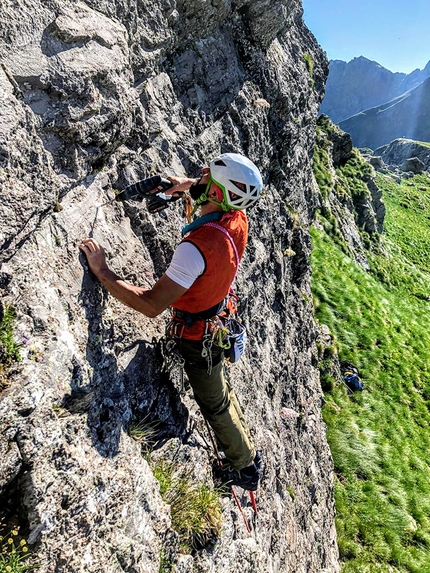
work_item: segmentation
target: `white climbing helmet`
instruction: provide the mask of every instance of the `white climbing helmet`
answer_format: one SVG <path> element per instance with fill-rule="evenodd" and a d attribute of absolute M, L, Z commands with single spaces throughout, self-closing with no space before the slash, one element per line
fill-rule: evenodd
<path fill-rule="evenodd" d="M 263 185 L 261 174 L 255 164 L 244 156 L 234 153 L 225 153 L 212 160 L 210 164 L 210 179 L 208 189 L 212 182 L 222 189 L 224 198 L 221 204 L 220 204 L 224 211 L 232 209 L 241 210 L 250 206 L 259 199 L 262 191 Z"/>

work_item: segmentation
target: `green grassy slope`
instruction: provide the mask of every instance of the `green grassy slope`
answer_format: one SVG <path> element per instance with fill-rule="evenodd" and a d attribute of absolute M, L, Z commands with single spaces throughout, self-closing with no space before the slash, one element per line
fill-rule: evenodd
<path fill-rule="evenodd" d="M 388 213 L 385 223 L 388 238 L 397 246 L 404 257 L 418 268 L 430 274 L 430 195 L 429 190 L 430 178 L 426 173 L 409 180 L 402 180 L 400 184 L 394 182 L 390 177 L 381 174 L 377 174 L 377 184 L 384 189 L 384 200 L 388 209 Z"/>
<path fill-rule="evenodd" d="M 328 325 L 335 338 L 340 359 L 352 361 L 358 367 L 365 384 L 365 392 L 348 395 L 344 384 L 337 384 L 327 394 L 323 412 L 336 471 L 336 497 L 338 541 L 343 564 L 342 573 L 404 572 L 423 573 L 430 571 L 430 322 L 430 264 L 428 257 L 430 242 L 430 178 L 424 175 L 398 184 L 383 176 L 377 177 L 387 206 L 386 231 L 382 238 L 383 250 L 368 255 L 372 270 L 368 273 L 352 262 L 332 239 L 322 230 L 313 229 L 313 251 L 312 256 L 314 304 L 317 320 Z"/>

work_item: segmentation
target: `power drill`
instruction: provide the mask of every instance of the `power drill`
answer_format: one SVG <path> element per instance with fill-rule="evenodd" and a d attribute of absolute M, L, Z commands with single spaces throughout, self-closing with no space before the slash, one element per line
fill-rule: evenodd
<path fill-rule="evenodd" d="M 164 194 L 163 192 L 173 187 L 173 182 L 163 178 L 159 174 L 155 176 L 139 181 L 127 187 L 114 198 L 118 201 L 132 200 L 141 201 L 146 198 L 146 204 L 149 212 L 154 213 L 161 211 L 169 206 L 168 205 L 180 199 L 183 193 L 179 193 L 174 196 Z"/>

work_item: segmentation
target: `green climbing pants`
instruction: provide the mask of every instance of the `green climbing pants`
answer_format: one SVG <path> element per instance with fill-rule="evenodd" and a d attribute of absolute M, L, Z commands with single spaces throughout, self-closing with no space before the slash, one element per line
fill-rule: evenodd
<path fill-rule="evenodd" d="M 180 353 L 185 360 L 185 369 L 197 403 L 202 413 L 214 431 L 220 448 L 235 468 L 239 470 L 250 464 L 255 456 L 255 448 L 242 412 L 234 391 L 226 379 L 223 353 L 221 348 L 212 348 L 213 365 L 211 373 L 207 373 L 207 363 L 201 354 L 203 346 L 201 342 L 179 339 L 178 344 Z"/>

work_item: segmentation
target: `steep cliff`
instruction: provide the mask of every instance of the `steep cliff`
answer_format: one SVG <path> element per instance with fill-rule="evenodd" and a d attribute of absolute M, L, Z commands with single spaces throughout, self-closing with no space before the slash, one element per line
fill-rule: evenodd
<path fill-rule="evenodd" d="M 2 309 L 11 304 L 16 311 L 15 338 L 20 344 L 21 361 L 13 364 L 1 394 L 0 489 L 4 523 L 20 526 L 41 572 L 225 572 L 333 572 L 338 570 L 334 523 L 332 464 L 320 411 L 322 397 L 317 368 L 316 336 L 310 291 L 309 224 L 318 201 L 310 173 L 316 121 L 328 67 L 323 54 L 303 22 L 299 0 L 218 1 L 185 0 L 107 0 L 79 2 L 62 0 L 18 0 L 0 3 L 0 168 L 1 196 L 0 229 Z M 111 266 L 126 279 L 149 288 L 165 269 L 178 240 L 183 219 L 179 205 L 164 215 L 150 215 L 142 204 L 106 204 L 125 184 L 154 173 L 195 175 L 212 156 L 223 151 L 244 152 L 262 169 L 266 193 L 250 215 L 251 237 L 236 283 L 251 341 L 244 361 L 231 368 L 233 381 L 258 447 L 262 449 L 267 466 L 258 496 L 259 514 L 249 536 L 231 499 L 223 498 L 223 530 L 216 542 L 184 555 L 172 526 L 170 508 L 161 498 L 158 484 L 140 445 L 127 434 L 132 425 L 141 422 L 158 428 L 151 459 L 172 459 L 194 479 L 211 484 L 211 453 L 202 421 L 189 391 L 182 397 L 176 376 L 162 376 L 152 340 L 163 333 L 168 315 L 151 320 L 122 306 L 95 281 L 76 245 L 90 234 L 105 246 Z"/>
<path fill-rule="evenodd" d="M 382 194 L 375 181 L 375 172 L 372 166 L 367 163 L 357 149 L 353 148 L 351 136 L 332 123 L 324 113 L 317 118 L 317 134 L 314 158 L 314 170 L 316 183 L 320 191 L 320 209 L 328 227 L 327 231 L 340 241 L 356 263 L 368 270 L 369 266 L 363 236 L 377 240 L 382 230 L 386 210 L 382 198 Z"/>

